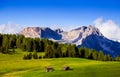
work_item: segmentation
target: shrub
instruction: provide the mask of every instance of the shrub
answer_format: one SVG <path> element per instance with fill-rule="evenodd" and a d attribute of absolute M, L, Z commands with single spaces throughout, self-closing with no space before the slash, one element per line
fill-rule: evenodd
<path fill-rule="evenodd" d="M 34 52 L 33 55 L 33 59 L 38 59 L 38 56 L 36 52 Z"/>
<path fill-rule="evenodd" d="M 32 53 L 30 53 L 23 56 L 24 61 L 25 60 L 33 59 L 32 58 Z"/>
<path fill-rule="evenodd" d="M 39 59 L 42 59 L 42 56 L 39 56 Z"/>

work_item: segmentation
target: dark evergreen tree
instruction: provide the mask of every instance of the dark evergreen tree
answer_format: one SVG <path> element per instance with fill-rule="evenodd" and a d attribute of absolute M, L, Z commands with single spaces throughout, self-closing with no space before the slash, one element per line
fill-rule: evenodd
<path fill-rule="evenodd" d="M 90 49 L 84 48 L 85 52 L 84 58 L 87 58 L 85 59 L 89 58 L 90 54 Z"/>
<path fill-rule="evenodd" d="M 0 48 L 2 45 L 3 39 L 3 35 L 1 33 L 0 35 Z"/>
<path fill-rule="evenodd" d="M 3 38 L 2 46 L 3 50 L 2 53 L 9 53 L 9 39 L 7 35 L 6 34 Z"/>
<path fill-rule="evenodd" d="M 117 61 L 120 61 L 120 56 L 118 56 L 114 59 Z"/>
<path fill-rule="evenodd" d="M 45 52 L 45 57 L 50 58 L 55 58 L 55 51 L 53 49 L 49 44 L 47 47 L 46 45 Z"/>
<path fill-rule="evenodd" d="M 16 46 L 16 35 L 11 35 L 9 39 L 9 48 L 15 48 Z"/>
<path fill-rule="evenodd" d="M 107 57 L 108 56 L 104 55 L 103 61 L 107 61 Z"/>
<path fill-rule="evenodd" d="M 92 52 L 93 60 L 97 60 L 98 58 L 98 52 L 94 51 Z"/>
<path fill-rule="evenodd" d="M 34 51 L 39 52 L 40 50 L 40 46 L 39 45 L 40 39 L 39 38 L 35 38 L 33 42 L 33 45 Z"/>
<path fill-rule="evenodd" d="M 56 50 L 55 53 L 55 57 L 58 58 L 62 57 L 62 53 L 61 46 L 59 45 Z"/>
<path fill-rule="evenodd" d="M 76 55 L 76 46 L 74 45 L 70 45 L 72 44 L 68 45 L 68 56 L 71 57 L 75 57 Z"/>
<path fill-rule="evenodd" d="M 107 61 L 111 61 L 112 59 L 109 53 L 107 56 Z"/>
<path fill-rule="evenodd" d="M 28 52 L 32 52 L 33 50 L 33 40 L 31 38 L 27 38 L 26 44 L 26 48 Z"/>
<path fill-rule="evenodd" d="M 79 54 L 81 58 L 85 58 L 85 49 L 86 48 L 82 47 L 80 48 L 79 49 Z"/>
<path fill-rule="evenodd" d="M 23 38 L 23 41 L 21 45 L 21 49 L 24 51 L 28 50 L 27 49 L 27 39 L 25 38 Z"/>
<path fill-rule="evenodd" d="M 103 61 L 104 59 L 104 55 L 102 51 L 99 51 L 98 56 L 98 60 Z"/>
<path fill-rule="evenodd" d="M 93 59 L 93 56 L 91 52 L 88 57 L 88 59 Z"/>
<path fill-rule="evenodd" d="M 23 39 L 26 38 L 22 35 L 20 35 L 15 38 L 17 38 L 16 41 L 16 47 L 18 48 L 22 48 L 23 46 Z"/>

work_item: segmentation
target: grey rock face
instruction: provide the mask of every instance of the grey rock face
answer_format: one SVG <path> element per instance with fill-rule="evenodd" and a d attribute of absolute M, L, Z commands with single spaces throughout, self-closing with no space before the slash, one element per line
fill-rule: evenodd
<path fill-rule="evenodd" d="M 84 39 L 88 36 L 92 34 L 94 34 L 98 36 L 103 36 L 97 28 L 90 26 L 87 27 L 83 26 L 84 27 L 80 27 L 76 29 L 74 29 L 68 32 L 64 32 L 62 33 L 62 37 L 63 41 L 67 41 L 69 43 L 73 43 L 77 45 L 81 45 L 83 40 Z"/>
<path fill-rule="evenodd" d="M 61 39 L 61 35 L 51 29 L 46 27 L 47 28 L 39 27 L 28 27 L 26 28 L 19 33 L 23 35 L 26 37 L 36 38 L 37 37 L 42 38 L 46 38 L 50 39 L 59 40 Z"/>

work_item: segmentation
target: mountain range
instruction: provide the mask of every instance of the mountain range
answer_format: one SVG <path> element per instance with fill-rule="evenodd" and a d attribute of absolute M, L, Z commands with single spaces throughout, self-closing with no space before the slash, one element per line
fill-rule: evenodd
<path fill-rule="evenodd" d="M 110 40 L 103 35 L 99 30 L 99 29 L 95 27 L 90 25 L 91 26 L 84 26 L 74 29 L 73 29 L 69 31 L 64 31 L 60 29 L 54 29 L 56 30 L 51 29 L 48 27 L 27 27 L 22 30 L 19 34 L 24 35 L 26 37 L 37 38 L 37 37 L 41 38 L 45 38 L 55 41 L 62 43 L 72 44 L 76 44 L 77 47 L 86 47 L 92 49 L 94 49 L 98 51 L 102 50 L 105 54 L 109 54 L 113 57 L 115 57 L 119 55 L 120 55 L 120 43 L 116 41 Z"/>

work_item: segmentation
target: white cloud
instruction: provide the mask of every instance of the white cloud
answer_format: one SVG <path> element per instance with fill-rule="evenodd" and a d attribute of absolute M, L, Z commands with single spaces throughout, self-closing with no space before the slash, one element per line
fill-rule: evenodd
<path fill-rule="evenodd" d="M 110 20 L 104 21 L 102 17 L 98 18 L 94 21 L 95 28 L 96 26 L 101 32 L 104 36 L 112 40 L 115 40 L 120 41 L 120 25 L 116 24 L 113 20 Z"/>
<path fill-rule="evenodd" d="M 18 33 L 23 29 L 22 26 L 18 25 L 19 24 L 8 23 L 6 24 L 4 24 L 0 25 L 0 33 L 5 34 L 14 34 Z"/>

